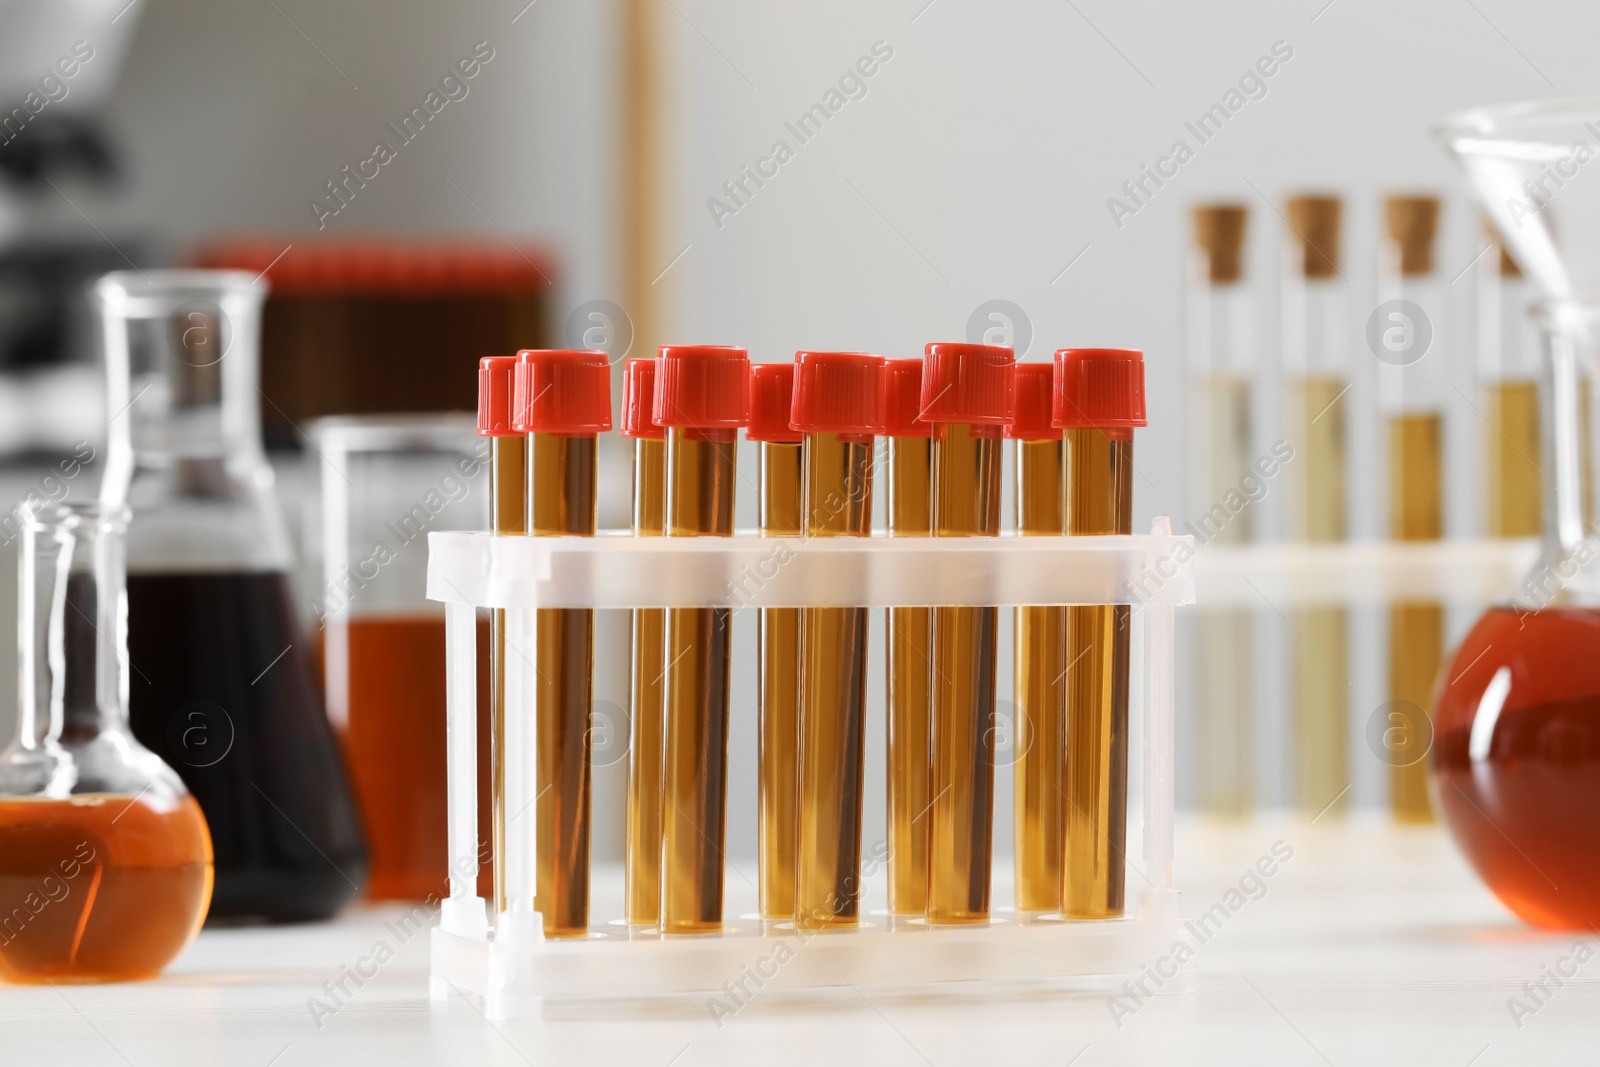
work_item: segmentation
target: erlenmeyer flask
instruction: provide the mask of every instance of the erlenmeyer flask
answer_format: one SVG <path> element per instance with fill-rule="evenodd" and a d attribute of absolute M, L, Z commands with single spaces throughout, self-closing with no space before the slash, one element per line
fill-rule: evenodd
<path fill-rule="evenodd" d="M 289 586 L 290 546 L 259 440 L 258 336 L 264 285 L 241 273 L 189 271 L 112 273 L 98 282 L 108 374 L 109 446 L 101 503 L 130 505 L 128 605 L 131 720 L 135 736 L 178 770 L 206 813 L 214 843 L 217 879 L 210 916 L 296 920 L 325 918 L 357 894 L 367 869 L 365 846 L 342 758 L 323 708 Z"/>
<path fill-rule="evenodd" d="M 1435 801 L 1457 841 L 1484 880 L 1508 907 L 1534 925 L 1579 930 L 1600 923 L 1600 546 L 1592 516 L 1593 443 L 1600 439 L 1590 422 L 1600 411 L 1593 393 L 1600 361 L 1600 161 L 1600 99 L 1540 103 L 1471 112 L 1446 120 L 1438 130 L 1521 270 L 1542 292 L 1532 311 L 1543 335 L 1545 363 L 1541 385 L 1541 477 L 1545 483 L 1544 545 L 1537 565 L 1516 590 L 1480 618 L 1436 682 L 1432 724 Z"/>
<path fill-rule="evenodd" d="M 211 844 L 200 809 L 171 768 L 130 736 L 127 723 L 128 661 L 124 651 L 123 538 L 126 522 L 124 510 L 48 505 L 25 514 L 19 589 L 19 727 L 17 739 L 0 756 L 0 980 L 20 982 L 90 982 L 153 978 L 190 941 L 205 915 L 212 886 Z"/>

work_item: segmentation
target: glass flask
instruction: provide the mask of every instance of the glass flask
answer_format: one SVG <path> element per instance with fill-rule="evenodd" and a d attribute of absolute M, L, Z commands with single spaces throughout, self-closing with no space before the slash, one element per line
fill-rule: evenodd
<path fill-rule="evenodd" d="M 97 982 L 153 978 L 189 943 L 204 919 L 212 889 L 212 846 L 202 811 L 174 771 L 130 734 L 128 726 L 129 661 L 125 653 L 124 510 L 48 504 L 25 513 L 19 588 L 19 729 L 15 740 L 0 756 L 0 980 L 15 982 Z"/>
<path fill-rule="evenodd" d="M 100 503 L 132 508 L 128 540 L 128 615 L 131 726 L 139 740 L 177 769 L 202 808 L 211 828 L 217 872 L 210 917 L 284 921 L 326 918 L 359 892 L 367 869 L 365 842 L 343 761 L 324 709 L 290 587 L 291 548 L 260 442 L 257 335 L 264 287 L 247 274 L 201 271 L 111 273 L 98 282 L 108 376 L 109 448 Z"/>
<path fill-rule="evenodd" d="M 1572 181 L 1600 149 L 1600 108 L 1591 100 L 1484 109 L 1448 119 L 1438 129 L 1524 276 L 1534 283 L 1541 298 L 1531 309 L 1543 339 L 1540 427 L 1544 495 L 1543 547 L 1534 569 L 1511 594 L 1485 612 L 1436 681 L 1433 702 L 1432 780 L 1435 804 L 1470 862 L 1504 904 L 1530 923 L 1547 928 L 1584 930 L 1600 922 L 1600 541 L 1587 504 L 1595 471 L 1591 419 L 1600 409 L 1592 395 L 1600 352 L 1600 192 L 1592 179 Z"/>

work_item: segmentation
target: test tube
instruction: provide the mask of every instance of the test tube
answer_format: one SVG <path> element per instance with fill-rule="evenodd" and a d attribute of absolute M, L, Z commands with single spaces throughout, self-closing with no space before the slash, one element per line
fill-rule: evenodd
<path fill-rule="evenodd" d="M 1060 906 L 1063 839 L 1067 609 L 1059 606 L 1021 606 L 1014 609 L 1014 700 L 1015 708 L 1014 821 L 1015 907 L 1020 914 L 1056 912 Z M 1005 428 L 1005 437 L 1015 442 L 1015 530 L 1019 536 L 1060 536 L 1065 533 L 1063 432 L 1052 425 L 1053 365 L 1049 363 L 1019 363 L 1016 368 L 1015 420 Z"/>
<path fill-rule="evenodd" d="M 631 687 L 632 713 L 627 805 L 626 920 L 632 926 L 653 927 L 658 923 L 661 898 L 662 813 L 665 726 L 662 678 L 665 620 L 664 608 L 634 609 L 632 620 L 633 661 Z M 632 526 L 634 536 L 662 536 L 665 499 L 665 445 L 663 432 L 653 419 L 656 363 L 652 358 L 630 360 L 625 367 L 621 433 L 635 441 Z"/>
<path fill-rule="evenodd" d="M 929 827 L 928 810 L 931 767 L 931 665 L 932 609 L 925 607 L 892 607 L 887 611 L 886 742 L 888 909 L 891 917 L 923 917 L 927 911 Z M 922 359 L 887 359 L 882 374 L 883 433 L 887 438 L 887 533 L 893 537 L 926 537 L 932 534 L 932 425 L 921 418 Z"/>
<path fill-rule="evenodd" d="M 1384 350 L 1393 355 L 1379 366 L 1379 400 L 1388 425 L 1390 534 L 1395 541 L 1435 541 L 1444 535 L 1444 480 L 1443 463 L 1446 368 L 1444 353 L 1445 289 L 1434 269 L 1434 245 L 1440 205 L 1436 196 L 1389 196 L 1385 203 L 1387 237 L 1380 275 L 1384 300 L 1404 299 L 1421 310 L 1427 321 L 1415 321 L 1411 309 L 1391 311 L 1382 335 Z M 1420 721 L 1430 703 L 1433 683 L 1444 655 L 1443 606 L 1436 602 L 1404 601 L 1391 605 L 1389 675 L 1392 726 L 1384 733 L 1389 742 L 1391 812 L 1399 823 L 1425 823 L 1434 821 L 1427 789 L 1426 739 Z M 1428 350 L 1417 352 L 1423 328 L 1432 334 Z"/>
<path fill-rule="evenodd" d="M 932 768 L 929 786 L 929 869 L 926 920 L 931 925 L 981 924 L 989 921 L 992 843 L 993 741 L 998 608 L 991 606 L 958 606 L 933 609 L 931 673 Z M 1013 417 L 1015 359 L 1009 347 L 935 342 L 926 346 L 920 416 L 932 424 L 932 519 L 934 536 L 998 536 L 1000 527 L 1002 429 Z"/>
<path fill-rule="evenodd" d="M 764 921 L 788 921 L 795 915 L 798 816 L 800 643 L 800 608 L 763 608 L 758 622 L 759 687 L 759 912 Z M 751 419 L 745 435 L 760 446 L 759 526 L 762 536 L 800 538 L 804 535 L 802 519 L 803 446 L 801 433 L 790 425 L 795 366 L 786 362 L 751 365 Z"/>
<path fill-rule="evenodd" d="M 798 866 L 794 915 L 799 930 L 858 926 L 861 888 L 862 797 L 869 609 L 865 607 L 804 608 L 801 613 L 803 660 L 801 675 L 798 834 Z M 804 434 L 803 514 L 806 538 L 871 536 L 874 435 L 883 430 L 879 392 L 883 357 L 869 354 L 801 351 L 796 355 L 791 425 Z"/>
<path fill-rule="evenodd" d="M 1066 826 L 1061 912 L 1068 919 L 1118 918 L 1124 911 L 1131 606 L 1125 605 L 1071 606 L 1068 621 Z M 1055 353 L 1053 422 L 1065 429 L 1065 471 L 1066 523 L 1068 535 L 1126 535 L 1132 533 L 1133 428 L 1145 425 L 1143 353 L 1124 349 L 1062 349 Z"/>
<path fill-rule="evenodd" d="M 1534 298 L 1517 265 L 1490 227 L 1485 226 L 1492 250 L 1477 261 L 1478 370 L 1483 383 L 1485 426 L 1485 533 L 1490 537 L 1533 537 L 1542 531 L 1543 483 L 1540 466 L 1539 399 L 1540 352 L 1535 324 L 1526 308 Z"/>
<path fill-rule="evenodd" d="M 1192 525 L 1196 538 L 1207 544 L 1242 545 L 1251 541 L 1254 508 L 1232 511 L 1224 501 L 1239 498 L 1242 480 L 1251 485 L 1261 476 L 1254 470 L 1252 394 L 1254 363 L 1252 328 L 1255 309 L 1242 267 L 1248 210 L 1241 204 L 1207 204 L 1193 211 L 1193 248 L 1187 299 L 1187 365 L 1191 414 L 1188 459 Z M 1255 670 L 1253 613 L 1248 608 L 1210 609 L 1197 617 L 1194 631 L 1199 723 L 1201 804 L 1209 814 L 1237 818 L 1247 815 L 1253 802 Z"/>
<path fill-rule="evenodd" d="M 662 932 L 669 935 L 719 932 L 722 928 L 731 630 L 730 608 L 668 608 L 665 654 L 665 691 L 667 722 L 666 794 L 663 811 Z M 664 528 L 668 537 L 732 535 L 737 432 L 749 419 L 749 360 L 745 349 L 729 346 L 661 346 L 657 370 L 655 416 L 666 432 L 667 497 Z"/>
<path fill-rule="evenodd" d="M 588 935 L 590 806 L 590 723 L 593 695 L 593 613 L 591 609 L 537 608 L 533 620 L 535 765 L 537 866 L 535 907 L 541 914 L 546 938 L 576 938 Z M 609 358 L 604 351 L 526 350 L 518 353 L 515 380 L 515 426 L 528 433 L 527 530 L 533 536 L 594 536 L 596 529 L 596 434 L 612 429 Z"/>
<path fill-rule="evenodd" d="M 1286 523 L 1289 538 L 1310 543 L 1337 543 L 1347 539 L 1347 433 L 1350 387 L 1349 286 L 1340 275 L 1342 201 L 1334 195 L 1299 195 L 1288 198 L 1281 299 L 1282 353 L 1286 393 L 1286 444 L 1294 451 L 1285 475 L 1289 494 Z M 1348 733 L 1350 659 L 1348 613 L 1343 607 L 1309 606 L 1293 611 L 1293 650 L 1291 656 L 1292 731 L 1295 766 L 1294 803 L 1304 815 L 1340 819 L 1349 806 L 1344 795 L 1350 783 Z"/>
<path fill-rule="evenodd" d="M 527 438 L 513 427 L 513 394 L 517 356 L 485 357 L 480 360 L 477 434 L 490 438 L 490 527 L 494 535 L 526 535 Z M 507 911 L 504 835 L 506 823 L 505 764 L 506 627 L 504 609 L 490 609 L 491 826 L 496 914 Z"/>

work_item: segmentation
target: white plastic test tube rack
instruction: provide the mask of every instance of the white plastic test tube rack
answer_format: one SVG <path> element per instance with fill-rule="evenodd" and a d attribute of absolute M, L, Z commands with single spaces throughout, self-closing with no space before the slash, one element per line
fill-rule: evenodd
<path fill-rule="evenodd" d="M 450 894 L 432 937 L 430 993 L 437 1002 L 455 992 L 482 998 L 489 1018 L 537 1015 L 546 1000 L 722 993 L 725 984 L 766 960 L 761 993 L 840 986 L 905 987 L 947 982 L 1085 979 L 1119 991 L 1125 978 L 1156 970 L 1164 993 L 1192 988 L 1193 970 L 1173 964 L 1175 946 L 1189 940 L 1171 879 L 1174 797 L 1174 607 L 1194 601 L 1193 542 L 1158 518 L 1150 535 L 1087 537 L 784 539 L 741 535 L 729 538 L 527 537 L 451 532 L 430 533 L 428 597 L 447 604 Z M 1101 922 L 1016 921 L 1001 911 L 990 925 L 936 928 L 867 922 L 858 930 L 812 934 L 730 918 L 722 934 L 663 938 L 612 924 L 586 940 L 547 940 L 532 909 L 536 819 L 508 819 L 502 862 L 510 910 L 493 914 L 476 892 L 478 781 L 490 768 L 477 766 L 476 609 L 504 608 L 508 645 L 527 648 L 535 608 L 944 606 L 1135 604 L 1130 737 L 1144 743 L 1130 752 L 1130 777 L 1143 788 L 1129 808 L 1143 813 L 1142 864 L 1135 863 L 1137 820 L 1129 815 L 1129 917 Z M 533 801 L 531 669 L 527 656 L 506 656 L 506 811 L 519 812 Z M 754 715 L 753 708 L 734 704 L 731 715 Z"/>

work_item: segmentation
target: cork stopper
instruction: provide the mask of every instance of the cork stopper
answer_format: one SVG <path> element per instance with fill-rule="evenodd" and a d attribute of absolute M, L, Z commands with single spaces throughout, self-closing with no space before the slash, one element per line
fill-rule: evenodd
<path fill-rule="evenodd" d="M 1400 255 L 1400 271 L 1403 276 L 1427 275 L 1433 271 L 1433 248 L 1437 230 L 1440 202 L 1437 197 L 1426 195 L 1393 195 L 1385 199 L 1386 229 L 1389 239 L 1397 245 Z"/>
<path fill-rule="evenodd" d="M 1482 221 L 1484 234 L 1491 245 L 1498 249 L 1499 257 L 1499 275 L 1503 278 L 1521 278 L 1520 268 L 1511 256 L 1508 248 L 1503 242 L 1499 234 L 1490 220 L 1486 216 Z"/>
<path fill-rule="evenodd" d="M 1206 255 L 1208 262 L 1208 275 L 1211 285 L 1238 282 L 1242 276 L 1242 256 L 1247 220 L 1247 209 L 1242 203 L 1198 204 L 1193 210 L 1194 239 L 1196 247 Z"/>
<path fill-rule="evenodd" d="M 1297 252 L 1291 262 L 1306 279 L 1322 279 L 1334 277 L 1339 273 L 1342 202 L 1338 197 L 1322 195 L 1296 195 L 1287 200 L 1287 213 L 1291 232 Z"/>

